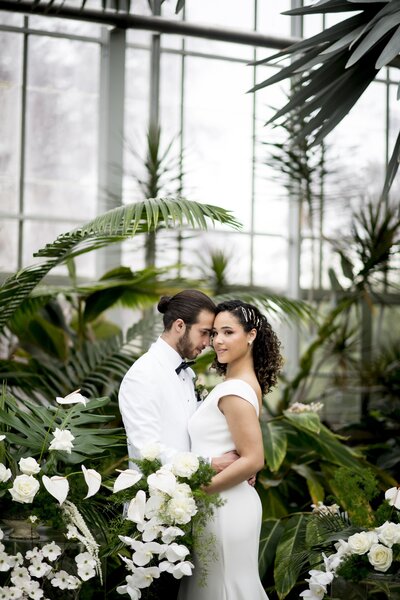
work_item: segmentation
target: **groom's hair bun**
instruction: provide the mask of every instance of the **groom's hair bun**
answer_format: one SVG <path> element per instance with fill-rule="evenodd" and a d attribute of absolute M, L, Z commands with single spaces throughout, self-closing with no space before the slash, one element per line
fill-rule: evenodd
<path fill-rule="evenodd" d="M 162 314 L 165 314 L 167 310 L 170 303 L 172 297 L 170 296 L 162 296 L 160 299 L 160 300 L 157 307 L 158 311 Z"/>
<path fill-rule="evenodd" d="M 173 296 L 165 296 L 161 297 L 157 307 L 159 312 L 163 314 L 163 321 L 165 330 L 169 330 L 176 319 L 182 319 L 186 325 L 190 326 L 197 322 L 198 315 L 203 309 L 214 314 L 216 307 L 214 303 L 206 294 L 198 290 L 187 289 L 180 292 Z"/>

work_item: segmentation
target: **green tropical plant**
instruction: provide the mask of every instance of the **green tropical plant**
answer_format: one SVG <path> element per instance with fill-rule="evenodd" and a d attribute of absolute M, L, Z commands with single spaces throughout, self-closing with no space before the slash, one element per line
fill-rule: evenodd
<path fill-rule="evenodd" d="M 321 0 L 315 4 L 291 10 L 283 13 L 289 15 L 305 15 L 347 12 L 356 13 L 310 38 L 295 43 L 282 51 L 255 64 L 268 64 L 272 61 L 291 59 L 278 73 L 255 86 L 252 91 L 258 90 L 288 78 L 294 78 L 296 85 L 287 104 L 275 113 L 270 121 L 275 121 L 283 116 L 287 123 L 294 108 L 305 122 L 298 134 L 299 139 L 312 134 L 314 144 L 319 144 L 338 124 L 347 114 L 377 75 L 381 68 L 390 64 L 395 60 L 397 66 L 400 49 L 400 8 L 397 0 Z M 387 195 L 398 168 L 400 151 L 400 135 L 399 133 L 388 167 L 382 195 Z"/>

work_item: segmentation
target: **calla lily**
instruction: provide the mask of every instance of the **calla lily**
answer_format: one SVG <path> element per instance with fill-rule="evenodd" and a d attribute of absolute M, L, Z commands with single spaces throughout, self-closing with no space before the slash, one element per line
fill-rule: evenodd
<path fill-rule="evenodd" d="M 172 495 L 175 490 L 177 483 L 176 479 L 173 473 L 169 471 L 163 470 L 165 471 L 159 470 L 157 472 L 152 474 L 148 476 L 147 480 L 150 487 L 168 494 Z"/>
<path fill-rule="evenodd" d="M 88 492 L 84 499 L 86 499 L 96 494 L 100 487 L 102 479 L 101 475 L 97 471 L 93 469 L 88 469 L 82 464 L 82 470 L 86 483 L 88 487 Z"/>
<path fill-rule="evenodd" d="M 126 469 L 128 470 L 121 471 L 114 483 L 113 492 L 115 493 L 128 488 L 136 484 L 141 478 L 142 474 L 136 470 L 130 469 Z"/>
<path fill-rule="evenodd" d="M 400 510 L 400 488 L 396 487 L 392 487 L 385 492 L 385 499 L 389 501 L 388 502 L 390 506 L 394 506 L 396 509 Z"/>
<path fill-rule="evenodd" d="M 64 405 L 81 403 L 85 405 L 85 407 L 88 400 L 88 399 L 79 393 L 81 389 L 79 389 L 63 397 L 56 397 L 56 400 L 58 404 Z"/>
<path fill-rule="evenodd" d="M 68 480 L 64 477 L 58 476 L 54 476 L 50 478 L 45 475 L 42 478 L 43 484 L 48 492 L 59 501 L 60 505 L 64 502 L 68 494 L 69 490 L 69 484 Z"/>
<path fill-rule="evenodd" d="M 144 518 L 146 501 L 146 495 L 143 490 L 139 490 L 136 495 L 135 499 L 132 499 L 128 507 L 127 515 L 127 519 L 137 523 L 139 525 L 143 526 L 144 522 Z"/>

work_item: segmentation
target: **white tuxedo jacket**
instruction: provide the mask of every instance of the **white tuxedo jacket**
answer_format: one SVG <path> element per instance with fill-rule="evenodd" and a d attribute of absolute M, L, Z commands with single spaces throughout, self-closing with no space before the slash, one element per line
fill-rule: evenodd
<path fill-rule="evenodd" d="M 173 456 L 178 452 L 190 450 L 190 441 L 188 431 L 188 420 L 197 408 L 197 403 L 193 384 L 194 372 L 190 367 L 176 375 L 175 369 L 182 361 L 181 356 L 170 346 L 163 339 L 159 338 L 144 355 L 139 358 L 127 372 L 121 384 L 119 392 L 119 405 L 128 441 L 128 453 L 131 458 L 140 458 L 140 449 L 148 443 L 159 442 L 163 449 L 161 459 L 163 463 L 170 462 Z"/>

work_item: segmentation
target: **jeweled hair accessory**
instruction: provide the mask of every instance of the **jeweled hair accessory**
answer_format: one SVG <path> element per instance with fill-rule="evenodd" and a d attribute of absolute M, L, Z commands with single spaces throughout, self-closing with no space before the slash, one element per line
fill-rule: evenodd
<path fill-rule="evenodd" d="M 261 324 L 261 320 L 256 314 L 254 310 L 254 309 L 241 306 L 240 305 L 241 312 L 242 310 L 243 317 L 246 323 L 253 323 L 255 327 L 259 327 Z"/>

